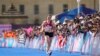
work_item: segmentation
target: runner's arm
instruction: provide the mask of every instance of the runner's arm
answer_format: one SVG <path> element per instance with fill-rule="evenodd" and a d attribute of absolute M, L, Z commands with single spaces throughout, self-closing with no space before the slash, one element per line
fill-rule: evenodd
<path fill-rule="evenodd" d="M 44 30 L 44 25 L 45 21 L 43 21 L 42 25 L 41 23 L 41 28 L 40 32 L 43 32 Z"/>

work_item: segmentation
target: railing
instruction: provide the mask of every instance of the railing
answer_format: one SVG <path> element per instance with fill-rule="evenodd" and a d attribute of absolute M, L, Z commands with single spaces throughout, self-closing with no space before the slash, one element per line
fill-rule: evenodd
<path fill-rule="evenodd" d="M 62 39 L 61 41 L 57 40 L 60 38 L 56 36 L 53 37 L 51 46 L 51 50 L 58 50 L 70 52 L 76 52 L 89 53 L 93 53 L 91 52 L 95 51 L 95 48 L 97 50 L 98 49 L 99 51 L 100 48 L 97 46 L 100 46 L 99 41 L 100 43 L 100 39 L 99 38 L 95 38 L 95 41 L 94 38 L 88 35 L 87 34 L 86 39 L 84 39 L 82 34 L 77 35 L 79 36 L 75 36 L 69 35 L 71 36 L 67 37 L 67 40 Z M 0 47 L 12 47 L 13 48 L 14 47 L 19 48 L 17 47 L 26 48 L 33 48 L 43 50 L 45 50 L 46 46 L 46 43 L 43 37 L 42 36 L 36 37 L 36 35 L 33 39 L 32 38 L 30 42 L 28 38 L 25 39 L 25 44 L 21 43 L 19 43 L 17 39 L 9 38 L 3 39 L 5 38 L 0 38 Z M 97 47 L 94 47 L 95 46 Z"/>

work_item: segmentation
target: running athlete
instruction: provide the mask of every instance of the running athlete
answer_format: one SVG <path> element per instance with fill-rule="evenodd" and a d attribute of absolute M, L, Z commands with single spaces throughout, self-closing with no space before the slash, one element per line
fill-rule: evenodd
<path fill-rule="evenodd" d="M 54 34 L 55 24 L 52 22 L 51 17 L 53 16 L 49 15 L 46 19 L 47 20 L 43 21 L 42 26 L 42 33 L 43 31 L 45 35 L 45 39 L 47 46 L 46 47 L 46 51 L 48 55 L 49 56 L 50 56 L 52 52 L 51 52 L 50 48 L 52 40 L 52 38 Z"/>

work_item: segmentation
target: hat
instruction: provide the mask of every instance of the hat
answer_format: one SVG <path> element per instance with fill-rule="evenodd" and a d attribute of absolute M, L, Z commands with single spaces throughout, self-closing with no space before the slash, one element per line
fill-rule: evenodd
<path fill-rule="evenodd" d="M 71 22 L 75 20 L 70 20 Z"/>
<path fill-rule="evenodd" d="M 81 26 L 81 29 L 87 29 L 89 27 L 85 26 Z"/>
<path fill-rule="evenodd" d="M 59 19 L 57 22 L 56 20 L 56 25 L 60 23 Z"/>
<path fill-rule="evenodd" d="M 83 20 L 82 19 L 81 24 L 84 24 L 86 22 Z"/>
<path fill-rule="evenodd" d="M 93 28 L 90 30 L 97 30 L 97 28 Z"/>
<path fill-rule="evenodd" d="M 92 27 L 94 28 L 97 28 L 97 25 L 95 24 L 94 23 Z"/>
<path fill-rule="evenodd" d="M 98 16 L 96 16 L 96 19 L 99 19 L 100 17 Z"/>
<path fill-rule="evenodd" d="M 63 22 L 63 24 L 66 24 L 66 22 Z"/>
<path fill-rule="evenodd" d="M 82 16 L 78 18 L 80 19 L 85 19 L 82 17 Z"/>
<path fill-rule="evenodd" d="M 51 18 L 51 20 L 55 20 L 56 19 L 56 15 L 53 15 Z"/>

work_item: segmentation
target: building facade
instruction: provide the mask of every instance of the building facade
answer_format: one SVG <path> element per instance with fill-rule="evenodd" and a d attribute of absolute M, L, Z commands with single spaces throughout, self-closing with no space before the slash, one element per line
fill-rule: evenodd
<path fill-rule="evenodd" d="M 66 11 L 70 10 L 77 7 L 77 1 L 75 0 L 0 0 L 0 24 L 8 23 L 17 24 L 28 24 L 26 23 L 31 24 L 41 24 L 41 22 L 45 19 L 48 14 L 58 14 L 63 12 Z M 99 3 L 98 0 L 81 0 L 81 3 L 79 4 L 85 4 L 87 7 L 98 10 L 99 9 L 99 5 L 98 7 Z"/>

